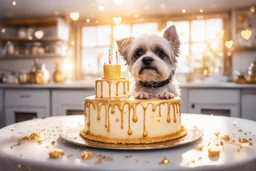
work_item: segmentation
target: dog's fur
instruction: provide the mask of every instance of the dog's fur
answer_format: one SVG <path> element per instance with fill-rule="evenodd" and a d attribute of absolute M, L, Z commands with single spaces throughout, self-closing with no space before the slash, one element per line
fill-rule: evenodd
<path fill-rule="evenodd" d="M 174 75 L 176 67 L 180 44 L 179 38 L 177 34 L 175 26 L 171 26 L 165 30 L 163 37 L 155 35 L 142 35 L 136 39 L 132 37 L 122 39 L 117 41 L 118 48 L 119 52 L 124 58 L 129 68 L 131 73 L 135 80 L 134 91 L 134 97 L 138 99 L 144 99 L 153 98 L 166 99 L 173 98 L 180 95 L 180 90 Z M 140 84 L 140 82 L 158 82 L 169 79 L 170 80 L 169 84 L 163 86 L 158 88 L 145 87 Z"/>

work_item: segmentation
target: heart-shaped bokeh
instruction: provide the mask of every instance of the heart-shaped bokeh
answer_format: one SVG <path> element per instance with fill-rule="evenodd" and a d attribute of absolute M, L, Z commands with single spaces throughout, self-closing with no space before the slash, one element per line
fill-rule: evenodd
<path fill-rule="evenodd" d="M 244 39 L 249 40 L 252 34 L 252 31 L 247 29 L 242 31 L 241 30 L 241 34 Z"/>

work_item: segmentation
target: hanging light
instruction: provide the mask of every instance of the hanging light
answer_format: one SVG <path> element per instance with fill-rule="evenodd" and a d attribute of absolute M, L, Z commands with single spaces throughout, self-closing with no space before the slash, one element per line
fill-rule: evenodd
<path fill-rule="evenodd" d="M 79 19 L 80 15 L 80 13 L 78 12 L 72 12 L 70 13 L 70 17 L 73 21 L 77 21 Z"/>
<path fill-rule="evenodd" d="M 252 34 L 252 31 L 248 29 L 241 31 L 241 35 L 245 40 L 249 40 Z"/>
<path fill-rule="evenodd" d="M 233 41 L 231 39 L 230 41 L 226 41 L 225 44 L 225 45 L 228 49 L 232 48 L 233 44 Z"/>
<path fill-rule="evenodd" d="M 113 22 L 117 25 L 120 25 L 122 21 L 122 17 L 114 17 L 112 18 Z"/>

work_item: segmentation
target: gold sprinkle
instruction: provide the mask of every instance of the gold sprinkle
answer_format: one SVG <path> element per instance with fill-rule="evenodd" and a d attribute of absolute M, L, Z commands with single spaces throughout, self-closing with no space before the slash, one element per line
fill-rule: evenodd
<path fill-rule="evenodd" d="M 202 151 L 203 149 L 203 147 L 201 146 L 199 146 L 195 149 L 198 151 Z"/>
<path fill-rule="evenodd" d="M 229 135 L 225 135 L 220 138 L 226 141 L 230 141 L 230 139 Z"/>
<path fill-rule="evenodd" d="M 127 158 L 131 158 L 133 156 L 131 155 L 128 155 L 123 157 Z"/>
<path fill-rule="evenodd" d="M 64 154 L 64 150 L 60 149 L 55 149 L 49 152 L 49 157 L 52 159 L 56 159 L 62 157 Z"/>
<path fill-rule="evenodd" d="M 192 160 L 192 163 L 195 163 L 195 160 Z"/>
<path fill-rule="evenodd" d="M 218 147 L 210 147 L 212 148 L 208 148 L 208 156 L 210 157 L 219 156 L 220 152 L 220 148 Z"/>
<path fill-rule="evenodd" d="M 18 164 L 17 167 L 20 168 L 21 168 L 21 164 Z"/>
<path fill-rule="evenodd" d="M 224 144 L 221 140 L 220 143 L 221 145 L 225 145 Z"/>
<path fill-rule="evenodd" d="M 221 132 L 217 131 L 213 134 L 218 137 L 220 133 Z"/>
<path fill-rule="evenodd" d="M 203 158 L 201 157 L 197 158 L 200 160 Z"/>
<path fill-rule="evenodd" d="M 252 146 L 254 144 L 252 142 L 248 142 L 250 143 L 248 144 Z"/>
<path fill-rule="evenodd" d="M 95 155 L 96 154 L 87 150 L 85 151 L 83 151 L 81 155 L 81 159 L 86 160 L 88 160 L 92 159 Z"/>
<path fill-rule="evenodd" d="M 40 134 L 36 133 L 32 133 L 28 136 L 25 136 L 21 138 L 18 140 L 18 144 L 20 144 L 25 141 L 34 140 L 35 140 L 39 143 L 43 141 L 40 139 Z"/>
<path fill-rule="evenodd" d="M 250 141 L 252 141 L 252 138 L 249 138 Z"/>
<path fill-rule="evenodd" d="M 248 141 L 248 140 L 244 138 L 240 138 L 237 140 L 241 143 L 247 143 Z"/>
<path fill-rule="evenodd" d="M 161 165 L 165 165 L 169 164 L 169 160 L 165 157 L 158 163 Z"/>
<path fill-rule="evenodd" d="M 57 143 L 54 141 L 52 141 L 51 144 L 54 145 Z"/>
<path fill-rule="evenodd" d="M 116 122 L 119 122 L 119 118 L 116 118 Z"/>
<path fill-rule="evenodd" d="M 239 128 L 238 132 L 242 132 L 244 130 L 240 129 Z"/>
<path fill-rule="evenodd" d="M 99 154 L 96 156 L 97 160 L 95 164 L 102 164 L 103 161 L 113 161 L 113 158 L 111 156 L 107 156 L 100 154 Z"/>

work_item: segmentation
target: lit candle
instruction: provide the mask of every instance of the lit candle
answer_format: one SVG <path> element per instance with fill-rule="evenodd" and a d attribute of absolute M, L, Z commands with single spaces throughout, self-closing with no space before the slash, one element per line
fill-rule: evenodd
<path fill-rule="evenodd" d="M 111 63 L 111 48 L 109 47 L 108 51 L 109 63 L 110 65 Z"/>
<path fill-rule="evenodd" d="M 116 51 L 116 64 L 118 64 L 118 51 Z"/>

